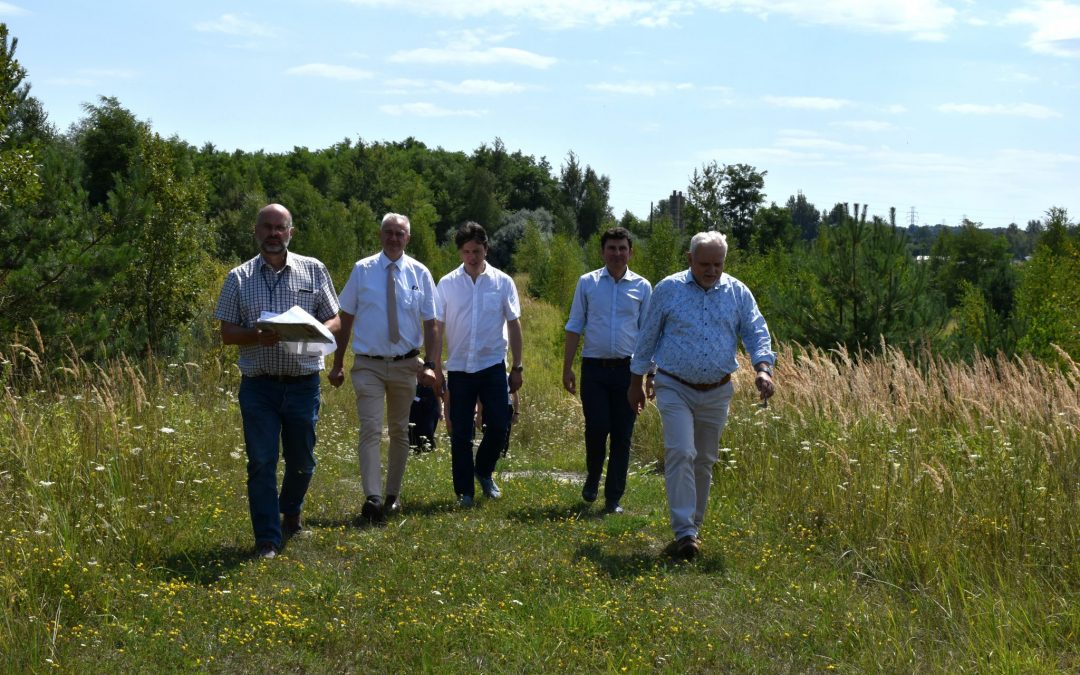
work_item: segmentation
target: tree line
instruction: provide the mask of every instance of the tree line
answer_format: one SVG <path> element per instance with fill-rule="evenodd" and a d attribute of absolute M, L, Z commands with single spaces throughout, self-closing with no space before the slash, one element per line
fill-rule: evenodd
<path fill-rule="evenodd" d="M 187 353 L 212 340 L 209 314 L 225 270 L 253 255 L 252 222 L 259 207 L 276 200 L 291 209 L 297 229 L 293 249 L 323 259 L 337 283 L 343 283 L 355 260 L 378 249 L 377 219 L 388 210 L 408 214 L 412 222 L 410 253 L 430 267 L 436 278 L 459 264 L 450 234 L 463 220 L 477 220 L 490 231 L 492 264 L 527 279 L 527 293 L 568 309 L 577 276 L 599 265 L 599 233 L 618 224 L 635 234 L 633 268 L 654 282 L 684 267 L 689 235 L 712 228 L 730 234 L 729 272 L 750 284 L 776 337 L 806 344 L 872 351 L 885 344 L 959 357 L 980 353 L 1030 353 L 1048 359 L 1080 355 L 1080 236 L 1064 208 L 1050 207 L 1043 218 L 996 232 L 966 220 L 958 227 L 902 227 L 895 214 L 868 217 L 866 204 L 847 203 L 820 210 L 801 193 L 766 205 L 765 172 L 745 164 L 707 163 L 690 174 L 684 203 L 662 198 L 643 219 L 628 211 L 616 218 L 609 203 L 610 180 L 569 151 L 557 169 L 546 159 L 507 149 L 499 138 L 468 153 L 429 147 L 415 138 L 389 142 L 345 139 L 325 149 L 296 148 L 285 153 L 223 151 L 210 144 L 197 148 L 176 137 L 164 138 L 113 97 L 86 103 L 83 117 L 66 131 L 54 128 L 16 57 L 17 42 L 0 23 L 0 331 L 7 342 L 30 340 L 46 350 L 73 350 L 83 356 Z"/>

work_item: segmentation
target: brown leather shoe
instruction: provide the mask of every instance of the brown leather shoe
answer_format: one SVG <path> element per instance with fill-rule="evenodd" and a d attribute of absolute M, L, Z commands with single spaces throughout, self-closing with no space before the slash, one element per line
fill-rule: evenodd
<path fill-rule="evenodd" d="M 700 551 L 700 539 L 692 535 L 688 535 L 679 539 L 678 544 L 678 550 L 680 557 L 689 561 L 696 557 Z"/>

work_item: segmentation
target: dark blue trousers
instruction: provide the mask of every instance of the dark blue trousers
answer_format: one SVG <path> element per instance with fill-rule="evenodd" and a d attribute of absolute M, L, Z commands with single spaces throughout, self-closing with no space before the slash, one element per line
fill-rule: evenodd
<path fill-rule="evenodd" d="M 320 381 L 318 372 L 309 376 L 288 382 L 256 377 L 242 377 L 238 397 L 242 418 L 247 458 L 247 489 L 251 519 L 256 542 L 268 542 L 281 547 L 280 514 L 295 515 L 300 513 L 316 464 L 313 450 L 316 442 L 316 427 L 320 406 Z M 283 455 L 285 467 L 280 495 L 277 486 L 277 469 L 279 454 Z"/>
<path fill-rule="evenodd" d="M 587 471 L 586 483 L 590 488 L 598 489 L 606 458 L 607 468 L 604 492 L 605 502 L 609 504 L 618 504 L 625 491 L 630 454 L 631 439 L 636 417 L 627 400 L 627 393 L 630 382 L 629 364 L 609 367 L 583 359 L 581 369 L 581 381 L 580 392 L 585 422 L 586 467 Z M 610 437 L 610 454 L 607 446 Z"/>
<path fill-rule="evenodd" d="M 451 449 L 453 482 L 456 495 L 475 496 L 474 476 L 490 478 L 495 469 L 496 463 L 505 444 L 509 423 L 508 388 L 505 364 L 499 363 L 475 373 L 468 373 L 461 371 L 449 371 L 447 383 L 450 395 L 449 416 L 451 424 Z M 485 430 L 474 459 L 473 452 L 475 404 L 478 400 L 482 405 Z"/>

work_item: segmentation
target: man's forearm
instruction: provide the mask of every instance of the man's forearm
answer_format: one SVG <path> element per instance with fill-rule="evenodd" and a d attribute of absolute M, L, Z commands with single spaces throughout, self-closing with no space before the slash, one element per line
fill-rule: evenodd
<path fill-rule="evenodd" d="M 580 339 L 580 334 L 568 330 L 565 333 L 564 357 L 563 368 L 564 372 L 571 370 L 573 365 L 573 360 L 576 355 Z"/>

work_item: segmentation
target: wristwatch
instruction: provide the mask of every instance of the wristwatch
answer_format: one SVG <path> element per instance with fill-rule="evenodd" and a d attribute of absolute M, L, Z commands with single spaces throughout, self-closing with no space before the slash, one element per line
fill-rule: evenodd
<path fill-rule="evenodd" d="M 423 364 L 423 368 L 426 369 L 436 370 L 436 366 L 433 362 L 427 361 L 426 360 Z"/>
<path fill-rule="evenodd" d="M 511 372 L 516 372 L 520 373 L 524 370 L 522 365 L 518 365 L 516 366 L 512 366 L 511 368 Z"/>
<path fill-rule="evenodd" d="M 772 368 L 767 363 L 755 366 L 755 371 L 759 373 L 765 373 L 772 376 Z"/>

